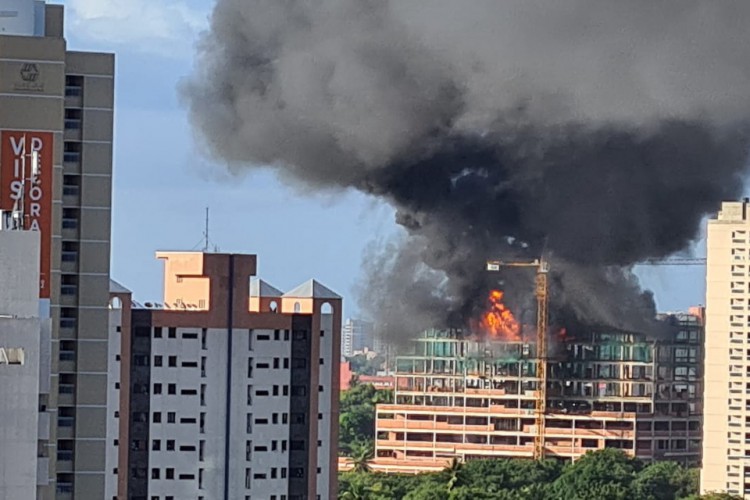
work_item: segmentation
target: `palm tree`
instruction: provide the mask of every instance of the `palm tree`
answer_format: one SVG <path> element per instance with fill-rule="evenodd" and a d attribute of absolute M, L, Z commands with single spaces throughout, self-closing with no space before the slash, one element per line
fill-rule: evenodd
<path fill-rule="evenodd" d="M 373 444 L 368 441 L 357 441 L 352 443 L 350 456 L 353 468 L 352 470 L 356 472 L 368 472 L 370 469 L 369 463 L 374 454 Z"/>
<path fill-rule="evenodd" d="M 460 475 L 463 465 L 463 464 L 458 457 L 454 457 L 451 462 L 444 470 L 448 478 L 447 487 L 448 491 L 452 491 L 460 479 Z"/>

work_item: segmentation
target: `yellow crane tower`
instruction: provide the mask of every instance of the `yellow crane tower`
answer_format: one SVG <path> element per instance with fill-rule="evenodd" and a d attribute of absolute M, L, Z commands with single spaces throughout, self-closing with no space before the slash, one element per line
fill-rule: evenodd
<path fill-rule="evenodd" d="M 531 262 L 503 261 L 487 261 L 487 271 L 499 271 L 504 267 L 519 267 L 536 268 L 535 293 L 537 301 L 537 344 L 536 363 L 538 383 L 538 392 L 536 400 L 535 411 L 536 434 L 534 440 L 534 459 L 543 459 L 545 455 L 546 410 L 547 362 L 548 296 L 548 278 L 549 266 L 542 258 Z"/>

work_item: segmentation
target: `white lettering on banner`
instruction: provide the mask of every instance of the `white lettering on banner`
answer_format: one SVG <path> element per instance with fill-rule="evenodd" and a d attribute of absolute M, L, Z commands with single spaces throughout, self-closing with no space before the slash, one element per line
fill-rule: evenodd
<path fill-rule="evenodd" d="M 10 143 L 13 154 L 13 165 L 14 179 L 10 184 L 10 198 L 14 201 L 20 200 L 23 196 L 24 187 L 23 178 L 25 172 L 27 184 L 26 195 L 30 201 L 26 215 L 30 217 L 27 229 L 34 231 L 40 231 L 41 206 L 40 201 L 44 196 L 40 178 L 31 178 L 31 155 L 35 152 L 41 152 L 43 148 L 43 141 L 38 137 L 31 137 L 29 141 L 29 150 L 27 150 L 27 135 L 20 137 L 10 137 Z M 38 158 L 40 175 L 43 175 L 44 167 L 40 154 Z M 27 163 L 24 170 L 24 156 L 26 156 Z"/>

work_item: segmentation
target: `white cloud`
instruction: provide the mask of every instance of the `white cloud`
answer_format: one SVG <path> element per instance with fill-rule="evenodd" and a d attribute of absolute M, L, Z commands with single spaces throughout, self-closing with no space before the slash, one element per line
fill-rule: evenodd
<path fill-rule="evenodd" d="M 66 21 L 68 33 L 81 40 L 107 45 L 127 45 L 130 49 L 179 58 L 189 57 L 197 34 L 208 26 L 208 11 L 194 6 L 183 0 L 66 0 Z"/>

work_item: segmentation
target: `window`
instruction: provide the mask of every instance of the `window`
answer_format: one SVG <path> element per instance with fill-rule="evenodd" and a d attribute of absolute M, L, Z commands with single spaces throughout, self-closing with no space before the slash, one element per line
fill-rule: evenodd
<path fill-rule="evenodd" d="M 154 332 L 153 335 L 154 338 L 162 338 L 162 328 L 160 327 L 155 327 L 153 331 Z"/>
<path fill-rule="evenodd" d="M 275 369 L 279 369 L 280 367 L 280 358 L 274 358 L 273 363 L 273 368 Z"/>
<path fill-rule="evenodd" d="M 304 330 L 294 330 L 293 333 L 293 339 L 296 340 L 306 340 L 307 336 L 307 332 Z"/>
<path fill-rule="evenodd" d="M 280 331 L 278 330 L 274 330 L 274 339 L 275 341 L 279 341 L 280 339 Z"/>
<path fill-rule="evenodd" d="M 279 394 L 279 387 L 278 385 L 274 385 L 272 388 L 272 392 L 273 396 L 278 396 Z"/>
<path fill-rule="evenodd" d="M 292 396 L 305 396 L 306 394 L 306 387 L 304 386 L 292 386 Z"/>
<path fill-rule="evenodd" d="M 165 471 L 165 478 L 170 480 L 174 479 L 174 469 L 172 468 L 167 468 Z"/>
<path fill-rule="evenodd" d="M 160 469 L 157 468 L 153 468 L 151 472 L 151 479 L 155 479 L 156 480 L 160 479 Z"/>
<path fill-rule="evenodd" d="M 168 331 L 168 337 L 171 338 L 176 338 L 176 328 L 174 327 L 170 327 Z"/>
<path fill-rule="evenodd" d="M 152 451 L 160 451 L 161 447 L 161 441 L 159 440 L 153 440 L 152 443 Z"/>
<path fill-rule="evenodd" d="M 174 412 L 168 412 L 167 415 L 167 422 L 170 423 L 175 423 L 176 419 L 176 413 Z"/>
<path fill-rule="evenodd" d="M 176 393 L 176 384 L 172 383 L 168 384 L 168 394 L 171 395 L 175 395 Z"/>
<path fill-rule="evenodd" d="M 207 329 L 203 328 L 201 332 L 201 347 L 203 350 L 207 349 Z"/>
<path fill-rule="evenodd" d="M 174 451 L 175 449 L 175 440 L 167 440 L 166 443 L 166 450 L 169 451 Z"/>
<path fill-rule="evenodd" d="M 292 358 L 292 368 L 295 369 L 303 369 L 307 367 L 307 360 L 304 358 Z"/>
<path fill-rule="evenodd" d="M 162 393 L 162 384 L 158 383 L 155 383 L 153 389 L 153 394 L 157 395 Z"/>
<path fill-rule="evenodd" d="M 304 451 L 305 449 L 305 442 L 302 440 L 291 440 L 290 443 L 290 449 L 293 450 L 300 451 Z"/>
<path fill-rule="evenodd" d="M 168 361 L 168 366 L 171 367 L 176 367 L 177 365 L 177 356 L 169 356 Z"/>
<path fill-rule="evenodd" d="M 161 367 L 163 363 L 163 359 L 161 355 L 156 355 L 155 357 L 154 355 L 153 365 L 156 367 Z"/>
<path fill-rule="evenodd" d="M 153 413 L 153 417 L 152 419 L 154 423 L 161 423 L 162 419 L 161 416 L 161 412 L 155 412 Z"/>

